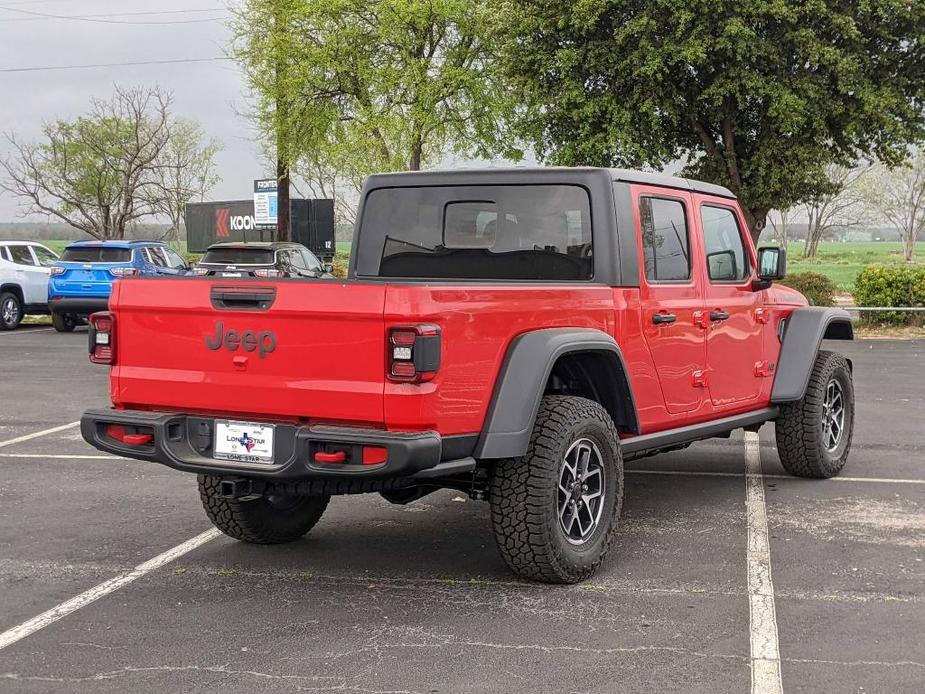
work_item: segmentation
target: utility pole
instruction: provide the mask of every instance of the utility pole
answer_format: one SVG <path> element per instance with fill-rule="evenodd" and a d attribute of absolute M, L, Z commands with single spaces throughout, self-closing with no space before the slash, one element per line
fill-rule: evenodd
<path fill-rule="evenodd" d="M 283 8 L 285 0 L 274 0 L 274 19 L 276 66 L 276 132 L 278 201 L 277 241 L 291 241 L 290 169 L 288 159 L 289 148 L 287 138 L 288 117 L 287 96 L 284 92 L 287 88 L 285 47 L 288 43 L 284 38 L 288 27 Z"/>

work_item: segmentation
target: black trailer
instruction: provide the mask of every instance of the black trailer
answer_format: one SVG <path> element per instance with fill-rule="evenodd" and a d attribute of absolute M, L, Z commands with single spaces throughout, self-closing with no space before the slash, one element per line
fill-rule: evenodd
<path fill-rule="evenodd" d="M 185 217 L 188 252 L 203 253 L 211 244 L 232 241 L 277 241 L 277 231 L 275 227 L 258 227 L 255 221 L 253 200 L 223 201 L 187 204 Z M 334 201 L 329 199 L 292 199 L 291 206 L 292 241 L 303 244 L 322 260 L 328 262 L 334 257 L 336 249 L 335 242 Z"/>

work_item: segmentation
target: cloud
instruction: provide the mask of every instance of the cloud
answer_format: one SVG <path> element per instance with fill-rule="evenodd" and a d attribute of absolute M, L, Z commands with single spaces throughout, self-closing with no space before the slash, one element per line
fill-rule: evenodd
<path fill-rule="evenodd" d="M 129 85 L 159 85 L 174 92 L 174 114 L 198 120 L 208 135 L 222 141 L 224 149 L 217 159 L 222 181 L 212 193 L 216 199 L 245 198 L 252 194 L 252 179 L 265 176 L 250 122 L 240 114 L 246 111 L 248 91 L 240 73 L 233 61 L 184 64 L 0 73 L 0 129 L 30 140 L 38 137 L 42 121 L 74 117 L 87 110 L 91 97 L 109 97 L 114 83 Z M 49 14 L 91 15 L 198 9 L 216 9 L 214 13 L 113 16 L 111 21 L 171 21 L 217 17 L 220 21 L 179 24 L 136 25 L 34 18 L 0 9 L 0 68 L 78 65 L 212 57 L 226 55 L 231 35 L 224 22 L 229 17 L 220 0 L 198 0 L 194 5 L 184 0 L 162 0 L 154 6 L 142 0 L 49 0 L 9 6 Z M 19 214 L 18 202 L 6 194 L 0 195 L 0 221 L 14 220 Z"/>

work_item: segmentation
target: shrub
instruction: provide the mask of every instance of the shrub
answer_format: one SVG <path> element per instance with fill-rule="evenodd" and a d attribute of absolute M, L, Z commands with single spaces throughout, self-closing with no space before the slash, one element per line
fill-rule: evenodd
<path fill-rule="evenodd" d="M 855 283 L 854 297 L 857 306 L 878 306 L 921 307 L 925 306 L 925 266 L 894 266 L 868 265 L 860 274 Z M 862 312 L 861 321 L 869 324 L 886 323 L 896 325 L 921 325 L 925 317 L 919 312 Z"/>
<path fill-rule="evenodd" d="M 834 295 L 837 288 L 833 281 L 827 276 L 817 272 L 809 271 L 787 274 L 787 276 L 779 282 L 800 292 L 815 306 L 832 306 L 834 302 Z"/>

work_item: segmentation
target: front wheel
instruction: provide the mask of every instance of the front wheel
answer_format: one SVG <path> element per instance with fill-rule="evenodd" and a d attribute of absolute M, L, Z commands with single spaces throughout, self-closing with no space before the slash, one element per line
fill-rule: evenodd
<path fill-rule="evenodd" d="M 817 356 L 804 397 L 799 401 L 782 405 L 775 426 L 779 458 L 786 471 L 792 475 L 810 478 L 830 478 L 839 474 L 846 463 L 852 442 L 854 415 L 854 390 L 850 367 L 845 357 L 832 352 L 820 351 Z"/>
<path fill-rule="evenodd" d="M 226 499 L 220 494 L 221 478 L 216 476 L 198 475 L 198 483 L 200 496 L 205 512 L 214 526 L 232 538 L 253 544 L 276 544 L 294 541 L 305 535 L 320 519 L 329 502 L 330 496 L 282 495 L 269 495 L 249 500 Z"/>
<path fill-rule="evenodd" d="M 22 304 L 18 296 L 12 292 L 3 292 L 0 296 L 0 330 L 15 330 L 20 324 L 23 317 L 23 311 Z"/>
<path fill-rule="evenodd" d="M 76 317 L 73 314 L 52 312 L 52 322 L 54 327 L 57 332 L 72 332 L 75 328 L 77 321 Z"/>
<path fill-rule="evenodd" d="M 575 583 L 589 578 L 599 568 L 611 546 L 622 507 L 623 485 L 623 466 L 617 431 L 608 413 L 596 402 L 575 396 L 545 396 L 542 401 L 526 456 L 498 461 L 493 470 L 490 487 L 491 516 L 495 539 L 501 555 L 512 571 L 521 577 L 547 583 Z"/>

